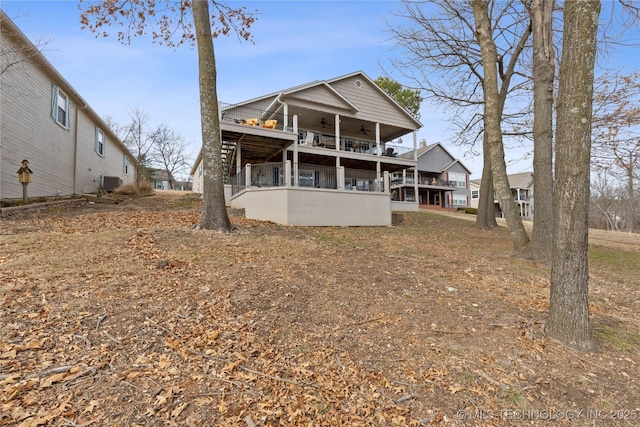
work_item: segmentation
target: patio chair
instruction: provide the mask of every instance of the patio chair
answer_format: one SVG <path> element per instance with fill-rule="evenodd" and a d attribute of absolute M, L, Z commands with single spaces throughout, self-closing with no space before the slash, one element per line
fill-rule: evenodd
<path fill-rule="evenodd" d="M 314 141 L 314 136 L 315 136 L 313 132 L 307 131 L 305 140 L 299 145 L 312 146 Z"/>
<path fill-rule="evenodd" d="M 266 120 L 262 125 L 262 127 L 271 129 L 275 129 L 277 124 L 277 120 L 273 119 L 269 120 Z"/>

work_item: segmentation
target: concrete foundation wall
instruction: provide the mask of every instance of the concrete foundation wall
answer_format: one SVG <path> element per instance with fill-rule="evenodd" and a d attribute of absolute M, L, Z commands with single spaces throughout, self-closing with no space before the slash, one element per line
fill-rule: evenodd
<path fill-rule="evenodd" d="M 231 206 L 235 208 L 244 208 L 246 218 L 271 221 L 284 225 L 311 226 L 391 226 L 391 201 L 388 193 L 382 193 L 351 191 L 276 187 L 270 188 L 251 188 L 232 199 Z"/>

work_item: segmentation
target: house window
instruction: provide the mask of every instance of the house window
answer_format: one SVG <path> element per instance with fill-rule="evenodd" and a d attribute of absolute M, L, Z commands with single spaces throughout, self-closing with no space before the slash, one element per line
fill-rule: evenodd
<path fill-rule="evenodd" d="M 123 173 L 126 175 L 128 175 L 129 171 L 130 163 L 128 158 L 126 154 L 124 154 L 123 157 Z"/>
<path fill-rule="evenodd" d="M 466 188 L 466 175 L 462 173 L 449 172 L 449 179 L 453 186 L 457 187 L 458 188 Z"/>
<path fill-rule="evenodd" d="M 479 190 L 473 190 L 471 193 L 472 200 L 473 199 L 478 199 L 479 197 Z"/>
<path fill-rule="evenodd" d="M 454 194 L 453 197 L 453 203 L 454 207 L 457 206 L 467 206 L 467 196 L 465 195 L 458 195 Z"/>
<path fill-rule="evenodd" d="M 200 178 L 203 174 L 203 166 L 202 162 L 199 166 L 198 171 Z"/>
<path fill-rule="evenodd" d="M 70 129 L 70 118 L 71 104 L 68 97 L 54 84 L 52 87 L 51 114 L 52 118 L 59 124 L 68 130 Z"/>
<path fill-rule="evenodd" d="M 105 139 L 104 132 L 100 129 L 96 127 L 95 132 L 95 150 L 101 157 L 105 157 Z"/>

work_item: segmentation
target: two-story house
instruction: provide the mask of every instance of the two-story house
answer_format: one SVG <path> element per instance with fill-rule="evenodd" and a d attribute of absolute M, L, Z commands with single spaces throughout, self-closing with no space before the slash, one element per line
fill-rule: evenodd
<path fill-rule="evenodd" d="M 24 192 L 17 173 L 23 160 L 27 160 L 29 167 L 33 172 L 28 188 L 28 197 L 58 196 L 98 192 L 102 188 L 111 191 L 119 185 L 136 182 L 136 159 L 99 116 L 43 55 L 4 12 L 0 11 L 0 198 L 5 199 L 21 198 Z"/>
<path fill-rule="evenodd" d="M 507 175 L 514 202 L 517 206 L 521 217 L 527 220 L 532 220 L 534 212 L 534 197 L 533 172 L 524 172 L 520 173 Z M 478 208 L 480 194 L 481 180 L 472 180 L 470 184 L 471 186 L 471 207 Z M 500 206 L 497 198 L 494 192 L 494 201 L 495 215 L 498 219 L 503 217 L 503 212 Z"/>
<path fill-rule="evenodd" d="M 436 143 L 428 145 L 422 140 L 420 148 L 416 150 L 417 164 L 417 173 L 412 169 L 393 174 L 391 182 L 392 197 L 396 200 L 418 201 L 420 207 L 454 209 L 461 207 L 468 207 L 470 203 L 469 177 L 471 172 L 461 161 L 457 159 L 440 143 Z M 410 156 L 414 153 L 406 153 L 401 156 Z"/>
<path fill-rule="evenodd" d="M 225 171 L 227 177 L 226 200 L 231 207 L 244 209 L 247 218 L 266 220 L 287 225 L 352 226 L 391 225 L 391 210 L 418 210 L 417 201 L 391 201 L 390 174 L 416 168 L 416 131 L 421 127 L 420 123 L 361 71 L 329 80 L 312 82 L 235 104 L 220 104 L 220 121 Z M 194 191 L 203 191 L 204 173 L 201 151 L 191 171 Z M 412 148 L 403 148 L 394 141 L 408 134 L 413 138 Z"/>

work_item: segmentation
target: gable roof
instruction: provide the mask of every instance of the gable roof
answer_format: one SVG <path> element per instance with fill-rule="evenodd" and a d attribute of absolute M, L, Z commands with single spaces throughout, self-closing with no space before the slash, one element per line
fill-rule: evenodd
<path fill-rule="evenodd" d="M 102 131 L 126 154 L 133 165 L 137 165 L 138 161 L 119 138 L 93 109 L 78 93 L 71 85 L 46 58 L 28 38 L 6 14 L 1 8 L 0 11 L 0 28 L 3 37 L 9 37 L 21 45 L 25 52 L 29 52 L 27 60 L 31 61 L 45 73 L 62 89 L 64 93 L 69 95 L 77 106 L 76 108 L 81 109 L 95 122 L 99 125 Z"/>
<path fill-rule="evenodd" d="M 533 177 L 533 172 L 523 172 L 521 173 L 511 174 L 507 176 L 508 178 L 510 188 L 529 188 L 533 182 L 528 183 L 529 179 Z M 480 186 L 482 181 L 481 179 L 470 180 L 470 183 Z M 526 184 L 530 184 L 525 187 L 522 186 Z"/>
<path fill-rule="evenodd" d="M 523 172 L 520 173 L 508 175 L 508 177 L 510 188 L 522 188 L 526 184 L 529 179 L 533 177 L 533 172 Z"/>
<path fill-rule="evenodd" d="M 458 159 L 449 152 L 441 143 L 437 142 L 432 144 L 426 145 L 417 149 L 416 152 L 416 157 L 418 160 L 421 156 L 426 154 L 437 147 L 441 148 L 447 155 L 453 159 L 450 163 L 442 166 L 442 172 L 446 171 L 456 164 L 460 164 L 470 175 L 472 171 Z M 410 152 L 399 155 L 402 157 L 413 158 L 413 152 Z"/>
<path fill-rule="evenodd" d="M 247 105 L 271 100 L 270 107 L 266 110 L 273 112 L 281 108 L 280 99 L 285 97 L 289 99 L 304 99 L 298 96 L 308 92 L 319 91 L 325 92 L 330 95 L 331 102 L 324 105 L 338 108 L 352 113 L 356 113 L 361 110 L 350 100 L 335 88 L 336 84 L 356 77 L 365 81 L 372 87 L 392 105 L 407 119 L 414 125 L 416 129 L 422 127 L 421 122 L 414 117 L 394 99 L 381 88 L 362 71 L 357 71 L 352 73 L 326 80 L 317 80 L 304 84 L 295 86 L 255 98 L 234 104 L 234 107 Z"/>

